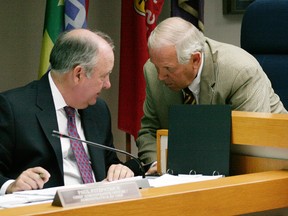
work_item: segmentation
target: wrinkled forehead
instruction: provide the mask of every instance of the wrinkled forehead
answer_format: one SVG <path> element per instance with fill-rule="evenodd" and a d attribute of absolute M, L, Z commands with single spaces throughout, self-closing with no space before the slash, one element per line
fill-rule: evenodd
<path fill-rule="evenodd" d="M 149 53 L 151 62 L 158 66 L 162 65 L 166 65 L 178 63 L 177 55 L 175 47 L 176 46 L 163 46 L 158 48 L 150 49 L 149 48 Z"/>

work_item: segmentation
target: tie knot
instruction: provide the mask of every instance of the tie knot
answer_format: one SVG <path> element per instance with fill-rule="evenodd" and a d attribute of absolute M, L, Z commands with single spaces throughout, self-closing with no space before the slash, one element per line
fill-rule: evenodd
<path fill-rule="evenodd" d="M 75 117 L 75 109 L 69 106 L 65 106 L 64 109 L 68 117 Z"/>
<path fill-rule="evenodd" d="M 184 94 L 184 104 L 195 104 L 196 102 L 195 98 L 191 90 L 187 87 L 184 89 L 183 88 Z"/>
<path fill-rule="evenodd" d="M 183 89 L 184 93 L 189 95 L 193 95 L 191 91 L 188 87 L 187 87 Z"/>

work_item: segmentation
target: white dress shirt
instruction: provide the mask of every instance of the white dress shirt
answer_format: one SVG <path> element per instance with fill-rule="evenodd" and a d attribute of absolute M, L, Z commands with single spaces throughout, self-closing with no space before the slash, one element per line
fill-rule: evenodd
<path fill-rule="evenodd" d="M 199 69 L 196 77 L 193 81 L 188 87 L 193 94 L 196 100 L 196 104 L 199 104 L 200 85 L 201 75 L 203 67 L 204 57 L 204 53 L 201 53 L 202 59 L 201 57 L 201 61 L 200 68 Z"/>
<path fill-rule="evenodd" d="M 64 180 L 64 184 L 67 185 L 81 184 L 83 183 L 78 166 L 70 145 L 70 140 L 66 138 L 60 138 L 62 151 L 63 162 Z M 66 134 L 68 134 L 67 123 L 68 120 L 64 108 L 67 105 L 58 89 L 55 84 L 49 72 L 49 81 L 52 93 L 57 119 L 58 124 L 59 132 Z M 75 116 L 77 131 L 81 139 L 85 140 L 84 132 L 81 123 L 80 116 L 77 109 L 76 110 Z M 89 158 L 89 155 L 86 143 L 82 143 L 86 152 Z M 93 174 L 94 182 L 95 178 Z M 53 175 L 53 173 L 50 174 Z"/>

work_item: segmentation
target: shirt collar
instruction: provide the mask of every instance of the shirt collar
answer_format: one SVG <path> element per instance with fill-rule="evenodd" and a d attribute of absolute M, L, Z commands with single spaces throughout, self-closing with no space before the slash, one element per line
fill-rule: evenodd
<path fill-rule="evenodd" d="M 201 53 L 202 58 L 201 59 L 201 63 L 196 77 L 193 81 L 188 87 L 195 95 L 198 95 L 200 91 L 200 86 L 201 74 L 203 69 L 204 57 L 204 53 Z"/>
<path fill-rule="evenodd" d="M 49 82 L 51 90 L 54 103 L 54 104 L 56 111 L 61 109 L 66 106 L 67 106 L 67 105 L 64 99 L 54 82 L 51 75 L 51 73 L 50 71 L 48 75 L 49 81 Z"/>

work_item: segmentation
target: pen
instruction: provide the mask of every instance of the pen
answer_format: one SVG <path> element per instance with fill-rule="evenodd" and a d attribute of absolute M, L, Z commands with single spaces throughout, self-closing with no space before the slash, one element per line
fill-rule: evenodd
<path fill-rule="evenodd" d="M 44 178 L 44 174 L 42 173 L 38 173 L 38 174 L 42 180 Z"/>

